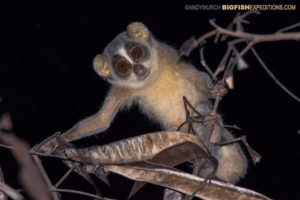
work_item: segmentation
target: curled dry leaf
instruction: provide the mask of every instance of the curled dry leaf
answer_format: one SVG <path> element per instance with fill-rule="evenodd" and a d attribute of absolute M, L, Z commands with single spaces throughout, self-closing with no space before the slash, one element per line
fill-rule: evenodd
<path fill-rule="evenodd" d="M 86 164 L 106 165 L 107 164 L 128 164 L 130 163 L 134 166 L 153 168 L 168 166 L 172 167 L 187 161 L 193 160 L 207 159 L 211 161 L 212 165 L 216 168 L 217 162 L 210 154 L 198 137 L 190 134 L 179 132 L 155 132 L 123 140 L 102 146 L 97 146 L 81 149 L 70 148 L 65 150 L 68 157 L 74 160 L 82 162 Z M 129 198 L 142 188 L 147 183 L 143 182 L 136 182 L 133 187 L 130 193 Z M 99 177 L 105 177 L 105 173 L 101 172 Z M 144 162 L 142 161 L 150 161 L 152 164 Z M 103 167 L 99 167 L 94 173 Z M 162 165 L 155 165 L 155 163 L 160 164 Z"/>
<path fill-rule="evenodd" d="M 143 161 L 150 160 L 155 157 L 158 153 L 171 147 L 178 144 L 183 143 L 190 142 L 200 147 L 206 155 L 210 155 L 208 151 L 204 145 L 198 137 L 194 135 L 180 132 L 156 132 L 147 134 L 122 140 L 105 145 L 79 149 L 71 148 L 67 148 L 65 151 L 68 157 L 76 161 L 85 162 L 83 163 L 99 164 L 103 165 L 108 164 L 118 164 L 131 163 Z"/>
<path fill-rule="evenodd" d="M 154 158 L 150 160 L 150 162 L 155 163 L 162 164 L 165 166 L 170 166 L 172 167 L 187 161 L 193 160 L 208 159 L 210 160 L 215 170 L 217 166 L 217 160 L 216 162 L 215 158 L 211 157 L 204 152 L 201 148 L 193 143 L 189 142 L 185 142 L 187 143 L 182 143 L 175 145 L 172 146 L 164 150 L 157 154 Z M 130 198 L 146 184 L 146 182 L 135 182 L 134 186 L 132 188 L 128 198 Z M 145 165 L 142 167 L 151 167 L 156 168 L 161 166 L 152 166 L 148 163 L 144 163 L 149 165 Z M 140 166 L 139 163 L 134 163 L 131 165 L 136 166 Z"/>
<path fill-rule="evenodd" d="M 103 167 L 108 171 L 119 174 L 133 180 L 146 182 L 165 187 L 187 194 L 191 196 L 204 181 L 205 183 L 205 179 L 194 175 L 183 172 L 173 170 L 164 168 L 146 168 L 137 166 L 127 165 L 107 165 Z M 206 183 L 200 191 L 196 192 L 195 196 L 207 200 L 230 200 L 234 199 L 243 200 L 269 200 L 271 199 L 261 194 L 251 190 L 244 188 L 238 187 L 234 185 L 213 180 L 208 183 Z"/>

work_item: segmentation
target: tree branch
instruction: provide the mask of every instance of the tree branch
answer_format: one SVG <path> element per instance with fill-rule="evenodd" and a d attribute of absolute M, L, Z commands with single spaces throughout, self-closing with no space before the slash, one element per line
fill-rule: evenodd
<path fill-rule="evenodd" d="M 223 28 L 219 26 L 214 22 L 216 21 L 212 19 L 208 21 L 210 22 L 209 23 L 216 29 L 217 33 L 222 34 L 238 38 L 242 38 L 253 42 L 254 43 L 265 42 L 269 42 L 287 40 L 300 40 L 300 32 L 296 32 L 286 33 L 277 32 L 272 34 L 254 34 L 245 32 L 237 31 L 231 31 Z"/>

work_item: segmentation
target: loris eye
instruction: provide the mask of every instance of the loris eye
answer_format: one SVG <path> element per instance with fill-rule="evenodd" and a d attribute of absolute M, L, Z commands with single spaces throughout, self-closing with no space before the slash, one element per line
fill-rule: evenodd
<path fill-rule="evenodd" d="M 143 58 L 144 54 L 144 52 L 142 48 L 138 47 L 134 47 L 134 49 L 133 47 L 130 53 L 131 58 L 136 61 L 138 61 Z"/>
<path fill-rule="evenodd" d="M 120 60 L 117 64 L 117 68 L 118 72 L 123 73 L 123 74 L 128 72 L 129 68 L 130 68 L 130 64 L 127 62 L 123 60 L 121 62 Z"/>

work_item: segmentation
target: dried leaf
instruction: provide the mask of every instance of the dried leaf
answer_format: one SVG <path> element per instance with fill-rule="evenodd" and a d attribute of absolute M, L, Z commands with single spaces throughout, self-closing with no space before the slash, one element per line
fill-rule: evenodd
<path fill-rule="evenodd" d="M 185 41 L 180 48 L 179 51 L 180 56 L 185 55 L 185 56 L 189 56 L 193 49 L 197 47 L 197 43 L 194 37 L 192 35 L 192 37 Z"/>
<path fill-rule="evenodd" d="M 227 76 L 225 80 L 228 87 L 228 88 L 233 89 L 234 89 L 233 76 L 228 76 L 228 78 Z"/>
<path fill-rule="evenodd" d="M 172 167 L 187 161 L 189 161 L 193 159 L 209 159 L 209 156 L 203 149 L 191 142 L 184 142 L 186 143 L 182 143 L 174 145 L 158 153 L 154 158 L 150 160 L 151 162 L 164 164 Z"/>
<path fill-rule="evenodd" d="M 240 56 L 238 56 L 237 59 L 237 69 L 241 71 L 242 70 L 244 70 L 248 68 L 249 66 L 244 59 Z"/>
<path fill-rule="evenodd" d="M 226 69 L 225 74 L 225 81 L 228 87 L 228 88 L 233 89 L 234 89 L 233 73 L 233 71 L 234 67 L 232 66 L 230 66 Z"/>
<path fill-rule="evenodd" d="M 133 196 L 141 189 L 146 185 L 146 182 L 135 181 L 135 182 L 129 194 L 128 199 L 129 199 Z"/>
<path fill-rule="evenodd" d="M 110 181 L 108 180 L 107 176 L 108 174 L 104 172 L 104 171 L 103 167 L 98 167 L 100 166 L 96 167 L 94 172 L 92 173 L 96 176 L 108 186 L 111 187 Z"/>
<path fill-rule="evenodd" d="M 67 148 L 65 151 L 68 157 L 74 160 L 90 164 L 118 164 L 131 163 L 143 161 L 150 160 L 155 157 L 158 153 L 171 147 L 177 144 L 190 142 L 200 147 L 206 155 L 209 155 L 209 152 L 198 137 L 194 135 L 180 132 L 155 132 L 135 137 L 122 140 L 105 145 L 79 149 L 71 148 Z"/>
<path fill-rule="evenodd" d="M 187 161 L 189 161 L 193 159 L 195 160 L 206 159 L 209 157 L 199 146 L 194 144 L 195 143 L 188 142 L 187 143 L 183 143 L 172 146 L 167 149 L 164 150 L 156 155 L 151 161 L 151 162 L 166 165 L 172 167 Z M 128 198 L 130 198 L 143 187 L 147 183 L 143 182 L 136 182 L 133 186 L 130 193 Z"/>
<path fill-rule="evenodd" d="M 199 139 L 198 137 L 190 134 L 179 132 L 155 132 L 123 140 L 102 146 L 97 146 L 81 149 L 70 148 L 65 150 L 68 157 L 74 160 L 89 164 L 103 165 L 108 164 L 120 164 L 133 163 L 134 166 L 141 165 L 141 161 L 150 161 L 158 164 L 162 164 L 171 167 L 193 159 L 197 160 L 205 158 L 206 159 L 213 159 L 208 152 L 206 148 Z M 133 195 L 146 184 L 144 183 L 136 183 L 131 190 L 129 197 Z M 103 180 L 103 173 L 100 173 L 100 179 Z M 149 167 L 149 162 L 146 166 Z M 161 168 L 161 165 L 157 166 Z"/>
<path fill-rule="evenodd" d="M 146 168 L 133 166 L 123 165 L 104 165 L 105 170 L 113 172 L 121 175 L 133 180 L 138 181 L 142 181 L 169 188 L 189 195 L 192 195 L 199 185 L 206 181 L 204 178 L 199 177 L 183 172 L 168 169 L 158 168 Z M 196 192 L 195 196 L 201 198 L 208 200 L 230 200 L 234 199 L 245 200 L 270 200 L 270 198 L 251 190 L 243 188 L 227 183 L 211 180 L 210 183 L 206 183 L 200 191 Z"/>

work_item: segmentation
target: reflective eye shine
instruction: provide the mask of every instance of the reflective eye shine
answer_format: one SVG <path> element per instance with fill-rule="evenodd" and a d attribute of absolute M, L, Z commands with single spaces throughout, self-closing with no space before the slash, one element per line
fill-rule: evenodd
<path fill-rule="evenodd" d="M 131 58 L 136 61 L 137 61 L 141 60 L 144 56 L 144 52 L 142 48 L 138 47 L 134 47 L 134 49 L 133 47 L 130 53 Z"/>
<path fill-rule="evenodd" d="M 119 61 L 117 65 L 117 68 L 118 72 L 123 73 L 127 73 L 129 69 L 129 63 L 123 60 L 121 61 Z"/>

